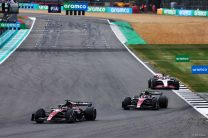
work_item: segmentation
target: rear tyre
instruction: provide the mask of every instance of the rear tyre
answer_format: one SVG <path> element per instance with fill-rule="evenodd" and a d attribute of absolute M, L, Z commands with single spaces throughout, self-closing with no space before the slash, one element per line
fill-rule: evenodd
<path fill-rule="evenodd" d="M 45 110 L 41 108 L 42 109 L 38 109 L 35 114 L 34 116 L 36 123 L 39 123 L 40 124 L 44 122 L 44 119 L 46 116 Z"/>
<path fill-rule="evenodd" d="M 95 108 L 93 107 L 87 107 L 85 110 L 85 119 L 88 121 L 94 121 L 96 118 L 97 112 Z"/>
<path fill-rule="evenodd" d="M 167 108 L 168 106 L 168 98 L 167 97 L 162 95 L 161 97 L 160 95 L 158 102 L 159 100 L 159 107 L 162 108 Z"/>
<path fill-rule="evenodd" d="M 67 122 L 70 123 L 74 123 L 76 120 L 76 114 L 73 109 L 68 109 L 66 112 L 65 117 Z"/>
<path fill-rule="evenodd" d="M 174 82 L 175 90 L 179 90 L 180 85 L 179 82 L 180 81 L 175 80 Z"/>
<path fill-rule="evenodd" d="M 127 106 L 131 105 L 131 98 L 130 97 L 126 97 L 123 101 L 122 103 L 122 107 L 124 110 L 128 110 L 131 109 Z"/>

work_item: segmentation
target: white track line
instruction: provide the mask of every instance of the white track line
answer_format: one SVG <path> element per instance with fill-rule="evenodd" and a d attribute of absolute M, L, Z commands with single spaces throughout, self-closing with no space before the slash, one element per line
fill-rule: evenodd
<path fill-rule="evenodd" d="M 107 18 L 107 21 L 109 24 L 113 32 L 119 40 L 131 55 L 138 61 L 149 71 L 154 75 L 157 74 L 151 69 L 139 58 L 125 45 L 125 43 L 120 40 L 119 36 L 116 32 L 116 30 L 111 26 L 116 24 L 112 24 Z M 190 101 L 188 101 L 182 96 L 178 93 L 178 90 L 172 90 L 172 91 L 187 103 L 192 107 L 198 112 L 204 116 L 204 117 L 208 118 L 208 108 L 200 108 L 198 107 L 202 107 L 198 105 L 199 106 L 195 106 L 190 103 Z M 187 88 L 187 89 L 184 90 L 188 90 L 191 92 L 189 93 L 193 96 L 191 98 L 195 98 L 192 94 L 194 93 L 191 91 Z M 199 98 L 198 95 L 197 98 Z"/>

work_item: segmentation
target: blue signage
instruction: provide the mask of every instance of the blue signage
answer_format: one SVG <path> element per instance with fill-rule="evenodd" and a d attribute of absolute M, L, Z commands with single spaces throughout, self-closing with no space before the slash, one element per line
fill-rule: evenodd
<path fill-rule="evenodd" d="M 202 66 L 197 65 L 193 65 L 192 68 L 192 74 L 208 74 L 208 65 L 200 65 Z"/>
<path fill-rule="evenodd" d="M 193 10 L 178 10 L 178 15 L 181 16 L 193 16 Z"/>
<path fill-rule="evenodd" d="M 35 9 L 35 4 L 29 3 L 19 3 L 19 8 L 30 9 Z"/>
<path fill-rule="evenodd" d="M 114 13 L 127 14 L 132 14 L 132 8 L 128 8 L 124 7 L 121 8 L 117 7 L 107 7 L 107 12 L 110 13 Z"/>

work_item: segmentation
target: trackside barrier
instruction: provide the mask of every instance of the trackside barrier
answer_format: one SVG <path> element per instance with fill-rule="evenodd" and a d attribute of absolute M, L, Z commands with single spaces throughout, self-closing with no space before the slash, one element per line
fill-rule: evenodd
<path fill-rule="evenodd" d="M 107 13 L 124 14 L 132 14 L 133 12 L 132 8 L 126 7 L 102 7 L 88 6 L 88 3 L 82 2 L 68 2 L 63 4 L 65 5 L 61 6 L 61 11 L 66 11 L 66 15 L 85 15 L 85 12 L 98 12 Z M 22 9 L 40 10 L 48 10 L 48 5 L 42 5 L 30 3 L 19 3 L 19 7 Z"/>
<path fill-rule="evenodd" d="M 70 11 L 70 15 L 85 15 L 85 11 L 87 11 L 88 7 L 88 3 L 86 2 L 66 2 L 65 4 L 64 2 L 63 9 L 66 10 L 66 16 L 67 14 L 68 16 Z"/>
<path fill-rule="evenodd" d="M 0 22 L 0 28 L 11 30 L 19 30 L 21 26 L 21 24 L 19 22 L 15 23 L 14 23 Z"/>
<path fill-rule="evenodd" d="M 38 8 L 38 4 L 28 3 L 19 3 L 19 8 L 22 9 L 34 10 Z"/>
<path fill-rule="evenodd" d="M 208 11 L 198 10 L 187 10 L 173 9 L 165 9 L 162 8 L 157 10 L 157 14 L 169 15 L 184 16 L 196 16 L 207 17 L 208 15 Z"/>

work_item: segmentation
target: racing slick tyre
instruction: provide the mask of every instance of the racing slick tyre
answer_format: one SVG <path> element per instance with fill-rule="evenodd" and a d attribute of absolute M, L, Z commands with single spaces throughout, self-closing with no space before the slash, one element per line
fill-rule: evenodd
<path fill-rule="evenodd" d="M 162 108 L 167 108 L 168 104 L 168 98 L 167 97 L 162 95 L 161 97 L 160 95 L 158 102 L 159 100 L 159 107 Z"/>
<path fill-rule="evenodd" d="M 88 121 L 94 121 L 96 118 L 97 112 L 95 108 L 93 107 L 87 107 L 85 110 L 85 119 Z"/>
<path fill-rule="evenodd" d="M 157 98 L 153 98 L 152 101 L 152 107 L 153 105 L 152 109 L 154 110 L 158 110 L 159 108 L 159 102 Z"/>
<path fill-rule="evenodd" d="M 65 114 L 66 121 L 69 123 L 74 123 L 76 120 L 76 114 L 73 109 L 68 109 Z"/>
<path fill-rule="evenodd" d="M 44 119 L 42 119 L 46 117 L 46 115 L 45 110 L 41 108 L 42 109 L 38 109 L 35 113 L 34 116 L 36 123 L 39 123 L 40 124 L 44 122 Z"/>
<path fill-rule="evenodd" d="M 150 84 L 150 88 L 153 89 L 154 89 L 154 88 L 156 85 L 156 80 L 155 79 L 151 79 Z"/>
<path fill-rule="evenodd" d="M 131 105 L 131 98 L 130 97 L 126 97 L 122 102 L 122 107 L 124 110 L 128 110 L 131 109 L 127 106 Z"/>
<path fill-rule="evenodd" d="M 175 80 L 174 82 L 175 90 L 179 90 L 180 85 L 179 82 L 180 81 Z"/>
<path fill-rule="evenodd" d="M 148 82 L 148 88 L 151 88 L 151 79 L 149 79 Z"/>

